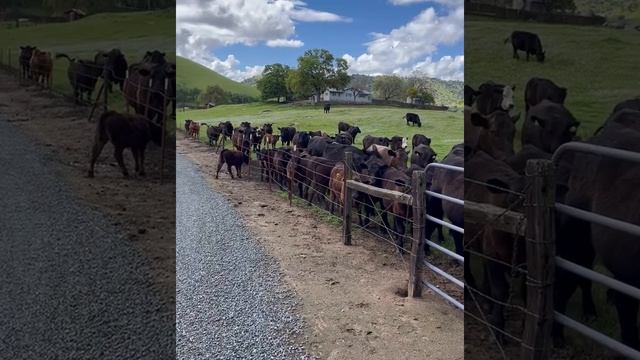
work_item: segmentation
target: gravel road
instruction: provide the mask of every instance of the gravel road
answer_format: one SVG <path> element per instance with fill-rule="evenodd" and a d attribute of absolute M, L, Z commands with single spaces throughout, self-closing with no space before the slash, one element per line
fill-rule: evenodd
<path fill-rule="evenodd" d="M 175 309 L 152 291 L 147 259 L 134 248 L 103 215 L 77 201 L 56 172 L 46 151 L 36 148 L 13 126 L 0 117 L 0 358 L 15 359 L 175 359 Z"/>
<path fill-rule="evenodd" d="M 187 159 L 177 156 L 177 235 L 176 251 L 177 271 L 177 354 L 179 359 L 305 359 L 310 358 L 297 340 L 302 335 L 303 323 L 294 310 L 297 306 L 295 298 L 284 286 L 277 264 L 269 257 L 244 226 L 238 214 L 223 196 L 212 191 L 198 169 Z"/>

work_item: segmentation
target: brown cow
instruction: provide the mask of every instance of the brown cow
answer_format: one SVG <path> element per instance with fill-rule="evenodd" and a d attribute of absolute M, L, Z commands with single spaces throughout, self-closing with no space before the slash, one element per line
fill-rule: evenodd
<path fill-rule="evenodd" d="M 227 170 L 232 179 L 234 178 L 232 171 L 232 166 L 236 168 L 237 177 L 241 179 L 241 170 L 242 164 L 249 164 L 249 159 L 247 155 L 239 151 L 232 150 L 228 149 L 225 149 L 220 152 L 215 178 L 218 179 L 219 177 L 219 173 L 221 169 L 226 162 L 227 166 Z"/>
<path fill-rule="evenodd" d="M 199 140 L 200 136 L 200 128 L 201 128 L 200 124 L 194 121 L 191 121 L 189 125 L 189 136 L 194 139 L 197 140 Z"/>
<path fill-rule="evenodd" d="M 113 111 L 106 111 L 100 118 L 97 123 L 94 143 L 88 176 L 93 178 L 95 164 L 103 148 L 107 142 L 111 142 L 114 146 L 115 150 L 115 156 L 125 178 L 129 176 L 123 160 L 123 150 L 126 148 L 131 148 L 135 162 L 135 171 L 141 176 L 145 176 L 144 163 L 144 154 L 147 143 L 150 140 L 160 146 L 162 137 L 161 128 L 151 123 L 145 118 L 141 116 L 131 114 L 123 114 Z"/>
<path fill-rule="evenodd" d="M 53 62 L 52 57 L 50 52 L 41 51 L 37 49 L 35 49 L 30 60 L 30 70 L 33 78 L 38 84 L 42 83 L 43 86 L 47 88 L 51 88 L 51 77 L 53 66 Z"/>

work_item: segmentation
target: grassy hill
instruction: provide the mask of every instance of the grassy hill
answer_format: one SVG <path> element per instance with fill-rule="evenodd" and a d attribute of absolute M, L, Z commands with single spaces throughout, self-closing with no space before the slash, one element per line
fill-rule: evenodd
<path fill-rule="evenodd" d="M 226 91 L 252 97 L 259 97 L 260 93 L 256 88 L 233 81 L 204 66 L 182 57 L 178 56 L 176 59 L 178 72 L 177 79 L 178 86 L 190 88 L 197 88 L 204 91 L 207 86 L 218 85 Z"/>
<path fill-rule="evenodd" d="M 592 11 L 596 14 L 608 17 L 624 16 L 629 19 L 640 20 L 640 3 L 636 0 L 574 0 L 577 10 L 584 12 Z"/>
<path fill-rule="evenodd" d="M 125 54 L 129 63 L 139 62 L 146 51 L 155 49 L 166 52 L 167 59 L 172 62 L 175 58 L 175 8 L 148 12 L 114 13 L 103 13 L 92 15 L 75 22 L 53 23 L 21 28 L 16 28 L 0 30 L 0 62 L 6 65 L 10 61 L 15 68 L 18 63 L 19 45 L 31 45 L 53 53 L 65 53 L 72 57 L 91 60 L 97 51 L 118 48 Z M 68 60 L 58 58 L 53 65 L 53 89 L 64 94 L 73 94 L 67 76 Z M 124 110 L 124 102 L 120 92 L 116 91 L 109 98 L 109 106 L 116 110 Z M 99 81 L 93 96 L 95 99 L 100 83 Z"/>

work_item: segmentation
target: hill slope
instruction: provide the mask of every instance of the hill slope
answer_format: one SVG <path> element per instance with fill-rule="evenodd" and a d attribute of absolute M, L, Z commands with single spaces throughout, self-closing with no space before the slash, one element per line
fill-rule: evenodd
<path fill-rule="evenodd" d="M 178 86 L 189 88 L 197 88 L 203 91 L 209 86 L 214 85 L 218 85 L 226 91 L 238 94 L 254 97 L 259 97 L 260 93 L 256 88 L 239 83 L 227 78 L 204 66 L 182 57 L 176 56 L 178 72 L 177 79 Z"/>

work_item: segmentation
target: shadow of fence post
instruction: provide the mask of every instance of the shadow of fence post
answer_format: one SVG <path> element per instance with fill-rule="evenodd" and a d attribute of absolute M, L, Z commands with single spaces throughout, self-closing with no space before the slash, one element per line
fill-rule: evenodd
<path fill-rule="evenodd" d="M 555 200 L 555 186 L 553 164 L 550 160 L 528 160 L 526 168 L 526 173 L 528 185 L 528 191 L 526 195 L 525 212 L 527 220 L 526 233 L 527 275 L 527 311 L 522 346 L 521 359 L 526 360 L 537 360 L 548 359 L 551 353 L 551 328 L 553 321 L 553 286 L 555 274 L 555 212 L 554 208 Z"/>
<path fill-rule="evenodd" d="M 423 257 L 423 253 L 422 249 L 424 245 L 425 229 L 425 202 L 426 180 L 426 175 L 424 171 L 414 171 L 412 175 L 411 187 L 412 191 L 413 232 L 410 260 L 408 292 L 408 297 L 420 297 L 422 292 L 422 283 L 421 274 L 419 267 L 422 262 Z"/>
<path fill-rule="evenodd" d="M 353 190 L 348 186 L 347 182 L 352 179 L 352 174 L 353 156 L 351 151 L 345 152 L 344 180 L 343 178 L 343 241 L 344 245 L 351 245 L 352 235 L 352 225 L 351 227 L 352 218 L 351 214 L 352 210 L 352 206 Z"/>

